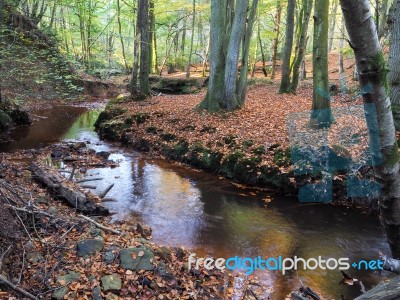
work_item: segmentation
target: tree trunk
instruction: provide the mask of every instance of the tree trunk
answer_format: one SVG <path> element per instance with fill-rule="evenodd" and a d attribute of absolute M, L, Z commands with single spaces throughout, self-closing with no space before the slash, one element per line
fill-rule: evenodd
<path fill-rule="evenodd" d="M 386 91 L 387 71 L 383 54 L 370 8 L 368 0 L 341 0 L 341 5 L 351 43 L 354 50 L 356 62 L 359 73 L 359 80 L 362 90 L 367 124 L 370 137 L 370 146 L 373 164 L 376 178 L 381 185 L 381 194 L 379 202 L 381 220 L 394 258 L 400 258 L 400 185 L 398 149 L 390 101 Z"/>
<path fill-rule="evenodd" d="M 193 4 L 192 19 L 192 32 L 190 50 L 188 62 L 186 73 L 186 78 L 189 79 L 190 77 L 190 72 L 192 57 L 193 53 L 194 37 L 195 26 L 196 4 L 196 0 L 193 0 Z"/>
<path fill-rule="evenodd" d="M 242 68 L 241 68 L 239 80 L 237 86 L 237 95 L 241 105 L 243 105 L 245 101 L 245 97 L 247 84 L 247 79 L 249 60 L 250 43 L 252 35 L 254 23 L 256 15 L 258 3 L 258 0 L 253 0 L 252 6 L 250 12 L 248 19 L 247 25 L 243 39 L 242 63 Z"/>
<path fill-rule="evenodd" d="M 121 15 L 120 17 L 121 11 L 120 0 L 117 0 L 117 14 L 118 28 L 120 39 L 121 44 L 122 52 L 125 68 L 127 74 L 129 73 L 129 69 L 126 58 L 125 50 L 124 41 L 123 37 L 122 32 Z"/>
<path fill-rule="evenodd" d="M 271 79 L 275 79 L 277 60 L 277 55 L 279 42 L 280 28 L 281 11 L 282 11 L 280 0 L 277 0 L 277 9 L 274 22 L 275 23 L 274 28 L 274 38 L 273 42 L 272 59 L 272 68 Z"/>
<path fill-rule="evenodd" d="M 303 8 L 304 10 L 303 21 L 301 25 L 300 33 L 296 56 L 293 65 L 293 77 L 291 87 L 291 92 L 296 93 L 298 87 L 300 72 L 300 68 L 302 63 L 304 59 L 305 54 L 307 45 L 307 38 L 308 26 L 310 18 L 313 2 L 313 0 L 303 0 Z"/>
<path fill-rule="evenodd" d="M 149 73 L 150 75 L 149 54 L 149 24 L 148 20 L 149 14 L 149 0 L 140 0 L 139 14 L 138 18 L 140 19 L 140 27 L 137 29 L 141 31 L 140 62 L 139 78 L 140 88 L 140 93 L 144 95 L 150 95 Z"/>
<path fill-rule="evenodd" d="M 158 74 L 158 68 L 157 47 L 157 42 L 155 28 L 155 15 L 154 10 L 155 12 L 154 0 L 150 0 L 149 7 L 149 25 L 150 29 L 149 48 L 149 54 L 150 72 L 153 74 Z"/>
<path fill-rule="evenodd" d="M 335 31 L 336 25 L 336 21 L 338 5 L 338 0 L 334 0 L 333 6 L 332 8 L 332 12 L 330 16 L 330 22 L 329 37 L 328 52 L 330 52 L 333 50 Z"/>
<path fill-rule="evenodd" d="M 212 111 L 216 111 L 222 108 L 222 101 L 224 94 L 225 63 L 225 51 L 224 51 L 226 39 L 225 33 L 226 31 L 226 14 L 227 0 L 211 0 L 211 7 L 210 44 L 210 71 L 208 89 L 207 93 L 204 99 L 200 104 L 199 107 Z"/>
<path fill-rule="evenodd" d="M 294 28 L 294 15 L 296 3 L 296 0 L 288 0 L 287 13 L 286 28 L 286 32 L 284 52 L 282 64 L 282 75 L 279 93 L 286 93 L 290 91 L 290 62 L 293 44 Z"/>
<path fill-rule="evenodd" d="M 233 110 L 240 106 L 241 101 L 236 93 L 237 80 L 238 78 L 237 73 L 240 48 L 241 41 L 243 36 L 246 24 L 247 15 L 247 11 L 249 4 L 249 0 L 239 0 L 236 4 L 235 13 L 233 21 L 231 34 L 229 39 L 226 62 L 225 67 L 224 90 L 224 95 L 223 108 L 229 110 Z"/>
<path fill-rule="evenodd" d="M 388 27 L 387 24 L 388 13 L 389 7 L 389 0 L 383 0 L 382 3 L 380 11 L 379 20 L 378 36 L 380 40 L 382 39 L 386 32 Z M 393 2 L 392 7 L 394 4 Z"/>
<path fill-rule="evenodd" d="M 342 17 L 342 22 L 341 29 L 342 35 L 339 42 L 339 74 L 341 74 L 345 72 L 344 69 L 344 60 L 343 53 L 345 36 L 345 27 L 344 20 Z"/>
<path fill-rule="evenodd" d="M 132 77 L 131 81 L 130 88 L 131 95 L 137 95 L 139 91 L 138 88 L 138 82 L 139 64 L 140 40 L 141 40 L 139 27 L 139 19 L 137 14 L 135 33 L 134 47 L 133 51 L 134 61 L 132 69 Z"/>
<path fill-rule="evenodd" d="M 390 28 L 390 40 L 389 42 L 390 46 L 389 61 L 390 71 L 388 75 L 388 81 L 390 88 L 390 96 L 392 107 L 393 115 L 395 123 L 395 127 L 400 131 L 400 58 L 399 54 L 400 48 L 400 0 L 395 0 L 392 7 L 390 14 L 389 20 Z"/>
<path fill-rule="evenodd" d="M 330 104 L 328 73 L 328 30 L 329 24 L 328 20 L 329 12 L 329 0 L 316 0 L 314 8 L 315 13 L 314 17 L 313 62 L 313 94 L 312 109 L 310 121 L 310 126 L 313 128 L 322 128 L 329 127 L 333 120 Z"/>

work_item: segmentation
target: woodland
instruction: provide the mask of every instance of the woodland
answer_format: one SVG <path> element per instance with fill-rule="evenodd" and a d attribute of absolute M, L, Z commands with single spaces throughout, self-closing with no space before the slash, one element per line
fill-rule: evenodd
<path fill-rule="evenodd" d="M 400 249 L 400 162 L 399 158 L 400 116 L 400 0 L 32 0 L 0 0 L 0 298 L 11 299 L 379 299 L 399 299 Z M 110 159 L 115 153 L 129 151 L 145 156 L 148 161 L 166 161 L 175 167 L 208 174 L 210 188 L 229 183 L 235 195 L 260 204 L 266 211 L 284 196 L 299 204 L 299 212 L 321 206 L 344 210 L 353 212 L 376 217 L 376 227 L 382 229 L 385 247 L 367 259 L 380 259 L 386 277 L 378 278 L 375 273 L 361 275 L 365 285 L 350 271 L 336 271 L 342 287 L 328 286 L 311 275 L 293 275 L 290 282 L 277 278 L 268 283 L 260 277 L 204 269 L 186 269 L 190 250 L 178 244 L 163 245 L 151 239 L 155 229 L 132 217 L 115 221 L 113 209 L 123 201 L 116 174 L 109 186 L 91 185 L 104 179 L 86 176 L 92 169 L 119 170 L 123 162 Z M 93 141 L 64 138 L 71 128 L 76 132 L 84 128 L 97 138 Z M 83 112 L 75 113 L 76 106 L 90 112 L 101 108 L 86 125 L 73 123 Z M 101 141 L 118 148 L 115 152 L 96 148 Z M 59 113 L 58 107 L 68 107 L 72 113 Z M 132 170 L 133 184 L 141 187 Z M 297 255 L 296 250 L 289 247 L 288 254 Z M 289 244 L 281 233 L 282 245 Z M 108 198 L 117 189 L 120 195 Z M 367 239 L 368 233 L 360 232 L 360 236 Z M 370 243 L 369 248 L 381 247 Z M 96 187 L 104 189 L 95 194 Z M 172 205 L 179 208 L 179 201 Z"/>

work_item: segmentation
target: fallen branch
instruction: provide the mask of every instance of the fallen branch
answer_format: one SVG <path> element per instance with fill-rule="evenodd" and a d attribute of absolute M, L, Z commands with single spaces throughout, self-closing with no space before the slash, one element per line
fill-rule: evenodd
<path fill-rule="evenodd" d="M 77 215 L 80 217 L 92 223 L 97 227 L 103 230 L 112 232 L 113 233 L 119 235 L 121 234 L 121 232 L 112 228 L 108 227 L 105 226 L 97 222 L 90 218 L 83 215 Z"/>
<path fill-rule="evenodd" d="M 70 174 L 69 180 L 72 181 L 73 179 L 76 168 L 76 166 L 74 163 L 72 170 Z"/>
<path fill-rule="evenodd" d="M 75 208 L 85 214 L 92 215 L 109 215 L 108 209 L 99 205 L 95 203 L 91 200 L 85 195 L 81 192 L 74 190 L 65 183 L 65 179 L 61 175 L 48 173 L 48 170 L 43 170 L 40 166 L 36 164 L 32 164 L 29 169 L 32 173 L 33 177 L 36 181 L 44 186 L 54 197 L 62 200 L 66 202 L 71 206 Z"/>
<path fill-rule="evenodd" d="M 38 298 L 30 293 L 20 288 L 12 283 L 2 276 L 0 274 L 0 283 L 3 284 L 12 290 L 23 296 L 33 300 L 38 300 Z"/>
<path fill-rule="evenodd" d="M 84 178 L 86 179 L 77 180 L 76 183 L 80 183 L 92 181 L 96 181 L 103 180 L 103 178 Z"/>
<path fill-rule="evenodd" d="M 108 193 L 114 186 L 114 183 L 110 185 L 98 196 L 102 199 L 105 198 L 105 197 Z"/>
<path fill-rule="evenodd" d="M 97 187 L 93 185 L 81 185 L 81 188 L 90 189 L 96 189 Z"/>

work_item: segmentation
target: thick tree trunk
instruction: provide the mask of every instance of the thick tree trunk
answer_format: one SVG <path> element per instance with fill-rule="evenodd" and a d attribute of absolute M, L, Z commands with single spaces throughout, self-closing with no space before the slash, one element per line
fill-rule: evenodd
<path fill-rule="evenodd" d="M 274 23 L 275 23 L 274 28 L 274 36 L 272 54 L 272 68 L 271 79 L 275 79 L 277 61 L 277 57 L 279 41 L 280 29 L 280 23 L 282 7 L 281 8 L 280 0 L 277 0 L 277 11 L 276 11 Z"/>
<path fill-rule="evenodd" d="M 240 100 L 236 92 L 237 80 L 238 78 L 237 73 L 239 57 L 240 47 L 245 28 L 247 16 L 247 10 L 249 5 L 249 0 L 239 0 L 236 4 L 235 15 L 233 21 L 232 29 L 228 45 L 226 62 L 225 69 L 225 75 L 224 86 L 225 90 L 224 97 L 223 108 L 229 110 L 233 110 L 240 106 Z"/>
<path fill-rule="evenodd" d="M 282 75 L 280 87 L 279 92 L 282 93 L 286 93 L 290 91 L 290 61 L 292 52 L 294 33 L 294 15 L 296 3 L 296 0 L 288 0 L 287 12 L 286 27 L 286 31 L 285 44 L 282 65 Z"/>
<path fill-rule="evenodd" d="M 400 131 L 400 54 L 399 56 L 400 48 L 400 0 L 395 0 L 392 7 L 390 14 L 389 20 L 390 30 L 390 43 L 389 65 L 390 71 L 388 75 L 388 81 L 390 88 L 390 96 L 392 107 L 393 115 L 395 123 L 395 127 Z"/>
<path fill-rule="evenodd" d="M 150 95 L 149 73 L 150 75 L 149 50 L 149 20 L 148 22 L 149 14 L 149 0 L 139 0 L 139 13 L 138 17 L 140 21 L 140 27 L 137 29 L 141 31 L 140 38 L 141 36 L 140 44 L 141 42 L 140 51 L 140 68 L 139 73 L 140 93 L 144 95 Z"/>
<path fill-rule="evenodd" d="M 254 22 L 255 20 L 257 9 L 258 4 L 258 0 L 253 0 L 252 6 L 250 12 L 248 19 L 247 26 L 245 32 L 243 41 L 242 62 L 242 66 L 239 79 L 237 86 L 237 95 L 241 105 L 243 105 L 245 101 L 245 97 L 247 84 L 247 79 L 249 60 L 250 43 L 252 35 Z"/>
<path fill-rule="evenodd" d="M 211 0 L 211 14 L 210 47 L 210 72 L 208 90 L 204 100 L 200 103 L 199 107 L 212 111 L 216 111 L 222 108 L 222 100 L 224 96 L 225 61 L 225 51 L 224 51 L 226 40 L 225 31 L 226 33 L 226 14 L 227 0 Z"/>
<path fill-rule="evenodd" d="M 312 110 L 310 122 L 310 127 L 317 128 L 329 127 L 333 120 L 330 104 L 328 73 L 328 30 L 329 24 L 328 20 L 329 12 L 329 0 L 316 0 L 314 8 L 314 35 L 313 44 L 314 42 L 313 51 L 313 95 Z"/>
<path fill-rule="evenodd" d="M 381 194 L 379 202 L 381 220 L 394 258 L 400 258 L 400 185 L 398 149 L 390 101 L 385 87 L 386 83 L 387 71 L 383 54 L 368 0 L 340 0 L 351 44 L 354 50 L 359 76 L 359 80 L 363 93 L 364 104 L 366 111 L 366 119 L 370 137 L 372 160 L 377 179 L 381 185 Z"/>
<path fill-rule="evenodd" d="M 296 93 L 298 86 L 300 74 L 300 68 L 302 63 L 304 59 L 305 54 L 307 45 L 307 38 L 308 26 L 310 18 L 313 2 L 313 0 L 303 0 L 303 8 L 304 10 L 303 21 L 301 25 L 299 40 L 297 47 L 297 51 L 295 59 L 293 65 L 293 77 L 291 87 L 291 92 Z"/>

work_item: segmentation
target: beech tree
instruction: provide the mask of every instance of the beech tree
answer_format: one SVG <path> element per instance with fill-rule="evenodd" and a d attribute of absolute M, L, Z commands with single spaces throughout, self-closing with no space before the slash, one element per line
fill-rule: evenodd
<path fill-rule="evenodd" d="M 245 42 L 251 37 L 258 0 L 253 0 L 252 8 L 248 19 L 249 0 L 237 0 L 235 4 L 233 0 L 211 0 L 211 7 L 210 46 L 210 74 L 208 87 L 208 91 L 204 99 L 199 105 L 200 108 L 204 108 L 211 111 L 221 110 L 219 109 L 233 110 L 241 106 L 244 102 L 246 81 L 247 81 L 247 72 L 238 79 L 238 67 L 240 47 L 243 42 L 242 50 L 244 54 L 248 53 L 249 43 Z"/>
<path fill-rule="evenodd" d="M 295 12 L 296 0 L 288 0 L 287 10 L 286 29 L 286 33 L 284 51 L 282 61 L 282 76 L 280 86 L 279 93 L 288 93 L 290 90 L 290 61 L 292 52 L 294 31 L 294 16 Z"/>
<path fill-rule="evenodd" d="M 277 0 L 277 8 L 276 13 L 274 19 L 274 36 L 272 54 L 272 68 L 271 79 L 275 79 L 276 67 L 277 57 L 279 40 L 280 30 L 280 25 L 282 8 L 281 5 L 280 0 Z"/>
<path fill-rule="evenodd" d="M 366 120 L 369 132 L 373 163 L 377 181 L 381 184 L 381 193 L 379 201 L 380 214 L 382 223 L 394 258 L 400 258 L 400 184 L 398 148 L 390 100 L 386 89 L 387 77 L 387 68 L 374 21 L 368 0 L 341 0 L 340 2 L 351 45 L 354 51 L 357 66 L 360 85 L 363 91 L 362 95 L 366 112 Z"/>
<path fill-rule="evenodd" d="M 400 0 L 395 0 L 392 7 L 389 18 L 388 22 L 390 27 L 390 46 L 389 61 L 390 71 L 388 75 L 388 79 L 390 88 L 390 96 L 392 107 L 393 114 L 395 122 L 395 127 L 400 131 L 400 58 L 399 54 L 400 48 Z"/>
<path fill-rule="evenodd" d="M 329 0 L 316 0 L 314 8 L 314 21 L 313 56 L 313 94 L 312 109 L 310 123 L 311 127 L 315 127 L 320 128 L 325 127 L 329 127 L 333 120 L 333 116 L 331 110 L 329 90 L 328 71 L 328 51 L 329 5 Z"/>
<path fill-rule="evenodd" d="M 149 77 L 150 71 L 149 38 L 149 0 L 138 0 L 137 32 L 135 44 L 135 61 L 132 73 L 131 88 L 131 94 L 136 95 L 136 94 L 149 95 L 150 91 Z M 139 80 L 139 87 L 136 85 Z"/>

